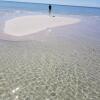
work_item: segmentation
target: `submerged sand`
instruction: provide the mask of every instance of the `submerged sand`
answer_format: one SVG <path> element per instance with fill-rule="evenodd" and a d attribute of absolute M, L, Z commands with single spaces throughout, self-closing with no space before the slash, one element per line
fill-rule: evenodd
<path fill-rule="evenodd" d="M 81 16 L 76 19 L 80 18 L 81 22 L 76 24 L 66 25 L 62 27 L 52 28 L 50 33 L 49 31 L 48 33 L 48 29 L 32 35 L 20 37 L 13 36 L 5 34 L 0 34 L 0 100 L 100 100 L 100 27 L 99 29 L 100 23 L 100 17 L 98 18 L 97 18 L 93 16 Z M 16 10 L 12 11 L 10 15 L 9 16 L 9 11 L 7 10 L 4 16 L 1 12 L 0 19 L 1 26 L 2 24 L 2 17 L 3 15 L 5 20 L 5 18 L 12 18 Z M 73 16 L 73 18 L 76 17 L 77 16 Z M 4 29 L 1 27 L 0 25 L 1 29 Z M 30 39 L 27 41 L 25 40 Z M 23 37 L 23 42 L 22 40 Z M 17 41 L 14 40 L 16 39 Z"/>
<path fill-rule="evenodd" d="M 16 36 L 23 36 L 38 32 L 46 29 L 49 28 L 57 27 L 67 25 L 74 24 L 80 22 L 80 19 L 76 18 L 66 17 L 56 16 L 58 17 L 51 17 L 47 15 L 29 15 L 31 16 L 27 16 L 17 17 L 13 19 L 7 21 L 5 24 L 4 32 L 9 35 Z"/>

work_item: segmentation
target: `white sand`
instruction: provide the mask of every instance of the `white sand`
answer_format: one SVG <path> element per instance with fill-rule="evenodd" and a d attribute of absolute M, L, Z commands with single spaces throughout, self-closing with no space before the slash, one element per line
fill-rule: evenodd
<path fill-rule="evenodd" d="M 57 17 L 59 16 L 55 17 L 50 17 L 47 15 L 34 15 L 32 16 L 33 15 L 29 16 L 18 17 L 7 21 L 5 24 L 4 32 L 9 35 L 16 36 L 22 36 L 27 35 L 38 32 L 44 30 L 48 28 L 51 28 L 65 25 L 74 24 L 80 22 L 80 20 L 75 18 L 67 17 Z"/>

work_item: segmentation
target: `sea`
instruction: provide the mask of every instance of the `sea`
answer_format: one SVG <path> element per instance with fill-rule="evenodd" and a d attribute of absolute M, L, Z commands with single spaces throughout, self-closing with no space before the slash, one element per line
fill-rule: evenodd
<path fill-rule="evenodd" d="M 70 15 L 68 14 L 73 15 L 91 15 L 100 16 L 100 8 L 92 7 L 87 7 L 75 6 L 61 5 L 52 4 L 52 13 L 57 14 L 59 14 L 68 15 L 66 14 Z M 11 1 L 0 1 L 0 9 L 6 8 L 4 9 L 8 8 L 6 9 L 18 9 L 27 10 L 31 11 L 36 12 L 48 13 L 48 6 L 49 4 L 34 3 L 19 2 Z"/>

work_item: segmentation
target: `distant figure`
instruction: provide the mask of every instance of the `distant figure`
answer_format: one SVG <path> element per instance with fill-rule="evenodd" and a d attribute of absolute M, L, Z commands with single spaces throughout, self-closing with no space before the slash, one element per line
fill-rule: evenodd
<path fill-rule="evenodd" d="M 49 15 L 51 15 L 52 7 L 49 3 Z"/>

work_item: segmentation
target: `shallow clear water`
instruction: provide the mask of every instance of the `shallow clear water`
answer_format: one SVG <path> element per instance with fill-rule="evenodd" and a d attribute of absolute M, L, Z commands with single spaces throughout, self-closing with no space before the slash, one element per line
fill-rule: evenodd
<path fill-rule="evenodd" d="M 3 30 L 5 21 L 12 18 L 19 16 L 34 14 L 29 6 L 30 10 L 28 11 L 27 12 L 25 5 L 21 3 L 21 4 L 17 6 L 16 3 L 11 7 L 15 9 L 12 9 L 8 8 L 10 7 L 8 4 L 4 7 L 4 5 L 0 6 L 1 7 L 0 14 L 0 100 L 100 100 L 100 30 L 99 25 L 100 27 L 100 16 L 98 16 L 94 14 L 94 16 L 89 16 L 82 14 L 85 16 L 79 15 L 71 15 L 72 18 L 73 17 L 80 18 L 81 22 L 77 24 L 58 27 L 44 30 L 35 35 L 26 36 L 21 39 L 17 39 L 13 37 L 3 36 Z M 46 10 L 44 10 L 46 6 L 42 10 L 46 12 Z M 6 7 L 7 5 L 8 7 L 7 9 Z M 15 6 L 16 4 L 17 8 Z"/>

